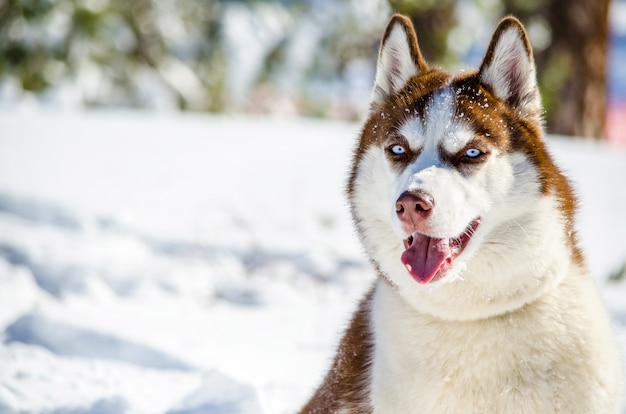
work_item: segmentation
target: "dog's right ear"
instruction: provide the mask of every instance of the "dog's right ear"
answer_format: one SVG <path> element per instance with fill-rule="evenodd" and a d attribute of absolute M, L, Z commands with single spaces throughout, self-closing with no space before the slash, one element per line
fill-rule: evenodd
<path fill-rule="evenodd" d="M 421 54 L 414 28 L 410 19 L 396 13 L 390 20 L 381 43 L 378 59 L 375 85 L 372 95 L 372 106 L 375 106 L 387 97 L 401 90 L 409 79 L 428 70 L 427 66 Z"/>

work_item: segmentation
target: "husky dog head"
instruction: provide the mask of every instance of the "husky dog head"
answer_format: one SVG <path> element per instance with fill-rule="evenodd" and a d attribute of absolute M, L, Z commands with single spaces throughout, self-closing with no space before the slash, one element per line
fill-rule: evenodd
<path fill-rule="evenodd" d="M 515 309 L 536 298 L 560 280 L 571 263 L 582 264 L 580 252 L 576 246 L 572 224 L 574 200 L 570 187 L 553 163 L 544 146 L 541 116 L 542 109 L 531 48 L 524 29 L 519 21 L 511 17 L 502 20 L 496 30 L 479 69 L 454 76 L 438 69 L 430 69 L 421 54 L 412 24 L 407 18 L 395 14 L 388 25 L 381 44 L 370 111 L 355 151 L 347 191 L 354 221 L 373 264 L 381 275 L 416 309 L 447 319 L 473 319 L 486 317 Z"/>

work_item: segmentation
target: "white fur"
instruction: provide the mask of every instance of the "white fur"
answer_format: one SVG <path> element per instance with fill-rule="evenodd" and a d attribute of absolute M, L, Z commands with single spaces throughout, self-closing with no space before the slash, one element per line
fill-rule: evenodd
<path fill-rule="evenodd" d="M 465 147 L 469 141 L 473 138 L 474 132 L 463 122 L 464 118 L 455 114 L 455 108 L 454 93 L 449 87 L 437 92 L 424 111 L 428 120 L 426 123 L 421 120 L 410 115 L 399 129 L 400 134 L 405 137 L 413 150 L 419 150 L 426 147 L 437 150 L 436 146 L 440 143 L 447 152 L 451 153 L 455 153 Z"/>
<path fill-rule="evenodd" d="M 618 412 L 617 394 L 620 386 L 617 375 L 608 374 L 616 371 L 615 355 L 606 352 L 606 344 L 611 341 L 605 315 L 596 295 L 592 280 L 575 269 L 568 270 L 559 292 L 547 294 L 530 306 L 505 315 L 473 321 L 444 321 L 417 311 L 399 298 L 393 289 L 383 282 L 377 284 L 373 305 L 373 329 L 376 337 L 370 396 L 374 414 L 423 413 L 556 413 L 605 414 Z"/>
<path fill-rule="evenodd" d="M 403 192 L 421 190 L 433 195 L 436 205 L 429 219 L 429 234 L 438 237 L 455 237 L 461 234 L 470 222 L 489 206 L 486 201 L 490 198 L 476 190 L 481 188 L 474 184 L 466 185 L 459 172 L 445 165 L 440 158 L 439 147 L 450 153 L 455 153 L 467 145 L 474 133 L 464 121 L 455 116 L 454 94 L 448 87 L 436 93 L 425 109 L 425 122 L 415 117 L 408 118 L 399 131 L 406 137 L 413 150 L 422 150 L 416 162 L 390 185 L 396 190 L 392 195 L 392 200 L 386 200 L 392 219 L 391 225 L 402 240 L 407 237 L 400 229 L 400 223 L 395 213 L 395 201 Z M 457 199 L 460 194 L 464 195 L 465 204 L 460 204 Z M 472 179 L 481 180 L 486 178 L 485 174 L 479 174 Z"/>
<path fill-rule="evenodd" d="M 360 163 L 354 200 L 368 250 L 391 283 L 378 281 L 372 306 L 372 330 L 375 338 L 370 395 L 375 414 L 424 412 L 433 413 L 617 413 L 619 405 L 619 363 L 612 345 L 608 320 L 591 279 L 583 270 L 572 263 L 562 230 L 562 216 L 553 195 L 541 196 L 535 168 L 522 154 L 495 157 L 480 178 L 467 179 L 439 167 L 433 167 L 432 178 L 438 185 L 431 188 L 437 197 L 445 197 L 444 193 L 457 192 L 458 199 L 449 201 L 465 209 L 482 211 L 483 206 L 472 207 L 471 197 L 477 193 L 489 209 L 467 250 L 456 259 L 452 273 L 436 284 L 420 285 L 408 276 L 399 259 L 403 249 L 400 239 L 394 231 L 389 207 L 397 193 L 398 184 L 407 178 L 388 167 L 381 149 L 372 147 Z"/>

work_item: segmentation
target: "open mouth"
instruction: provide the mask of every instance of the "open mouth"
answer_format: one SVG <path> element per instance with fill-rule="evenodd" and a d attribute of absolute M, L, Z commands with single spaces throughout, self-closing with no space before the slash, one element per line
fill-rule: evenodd
<path fill-rule="evenodd" d="M 418 283 L 423 284 L 439 280 L 444 277 L 446 273 L 452 266 L 454 259 L 462 253 L 474 234 L 480 223 L 480 217 L 473 219 L 464 231 L 457 238 L 436 238 L 417 232 L 411 234 L 408 238 L 403 241 L 405 249 L 401 257 L 402 262 L 409 273 Z"/>

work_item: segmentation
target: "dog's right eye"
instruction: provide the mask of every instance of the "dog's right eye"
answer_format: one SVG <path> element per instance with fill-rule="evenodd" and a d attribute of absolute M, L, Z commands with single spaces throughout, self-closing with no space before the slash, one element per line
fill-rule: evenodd
<path fill-rule="evenodd" d="M 479 150 L 474 148 L 470 148 L 472 149 L 468 149 L 464 154 L 465 157 L 472 159 L 479 157 L 483 153 Z"/>
<path fill-rule="evenodd" d="M 397 144 L 390 147 L 390 151 L 395 155 L 402 155 L 406 154 L 406 150 L 404 146 Z"/>

